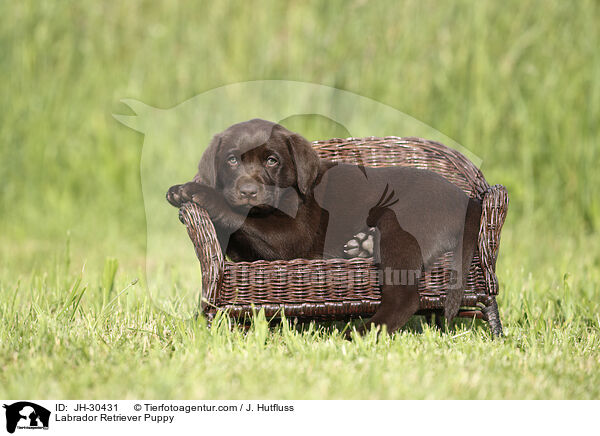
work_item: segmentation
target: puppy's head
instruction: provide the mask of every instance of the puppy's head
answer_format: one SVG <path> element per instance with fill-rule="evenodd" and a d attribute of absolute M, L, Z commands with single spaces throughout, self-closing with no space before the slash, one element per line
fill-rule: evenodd
<path fill-rule="evenodd" d="M 254 119 L 246 122 L 235 124 L 213 138 L 211 143 L 203 155 L 199 165 L 199 172 L 193 180 L 213 187 L 222 193 L 232 207 L 241 209 L 263 211 L 279 207 L 291 190 L 298 195 L 304 196 L 311 190 L 317 176 L 319 165 L 318 155 L 307 140 L 301 136 L 286 129 L 282 125 L 259 119 Z"/>

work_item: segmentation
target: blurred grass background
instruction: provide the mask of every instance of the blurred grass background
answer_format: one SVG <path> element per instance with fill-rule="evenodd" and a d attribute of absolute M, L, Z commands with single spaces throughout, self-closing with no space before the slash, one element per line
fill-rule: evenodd
<path fill-rule="evenodd" d="M 121 266 L 114 280 L 123 287 L 139 274 L 145 257 L 145 220 L 139 172 L 143 136 L 115 122 L 111 113 L 131 113 L 118 100 L 130 97 L 164 109 L 215 87 L 247 80 L 280 79 L 320 83 L 360 94 L 396 108 L 432 126 L 482 158 L 482 169 L 489 182 L 506 184 L 511 198 L 498 267 L 501 286 L 500 306 L 508 330 L 533 338 L 542 332 L 553 342 L 552 332 L 578 320 L 565 353 L 586 353 L 577 345 L 576 336 L 597 345 L 598 334 L 600 248 L 597 237 L 600 224 L 600 126 L 600 4 L 596 1 L 458 2 L 444 3 L 429 0 L 401 2 L 384 1 L 200 2 L 0 2 L 0 181 L 0 290 L 6 303 L 3 307 L 3 347 L 16 347 L 17 358 L 42 346 L 13 342 L 17 324 L 22 338 L 34 331 L 24 319 L 51 315 L 67 296 L 73 279 L 86 261 L 86 277 L 95 289 L 102 289 L 105 257 L 119 258 Z M 305 121 L 300 132 L 312 140 L 335 136 L 339 128 Z M 571 368 L 598 380 L 598 369 L 582 356 Z M 571 391 L 566 388 L 549 396 L 583 396 L 577 380 Z M 19 370 L 13 354 L 1 362 L 7 372 Z M 68 390 L 55 385 L 53 393 L 75 395 L 96 390 Z M 83 297 L 80 304 L 96 307 L 99 293 Z M 472 397 L 501 395 L 499 390 L 474 391 Z M 167 389 L 142 391 L 151 395 L 183 393 Z M 447 386 L 437 396 L 451 395 L 454 391 Z M 136 317 L 123 307 L 124 319 Z M 226 389 L 208 392 L 226 397 Z M 70 318 L 54 327 L 67 328 Z M 39 298 L 57 303 L 39 304 Z M 599 396 L 596 389 L 586 395 Z"/>

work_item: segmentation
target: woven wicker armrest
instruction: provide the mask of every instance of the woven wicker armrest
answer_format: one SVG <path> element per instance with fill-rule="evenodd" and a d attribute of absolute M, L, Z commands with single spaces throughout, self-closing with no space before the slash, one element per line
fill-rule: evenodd
<path fill-rule="evenodd" d="M 200 306 L 203 312 L 207 312 L 207 306 L 215 307 L 216 302 L 221 281 L 223 276 L 224 264 L 224 259 L 214 226 L 207 212 L 195 203 L 186 203 L 180 208 L 179 215 L 180 221 L 185 224 L 190 238 L 192 241 L 198 259 L 200 263 L 202 275 L 202 289 L 200 297 Z"/>
<path fill-rule="evenodd" d="M 483 199 L 479 238 L 479 249 L 481 261 L 481 265 L 489 295 L 497 295 L 499 287 L 495 270 L 499 247 L 501 230 L 505 220 L 508 208 L 508 194 L 506 188 L 501 185 L 495 185 L 488 188 L 484 195 Z"/>

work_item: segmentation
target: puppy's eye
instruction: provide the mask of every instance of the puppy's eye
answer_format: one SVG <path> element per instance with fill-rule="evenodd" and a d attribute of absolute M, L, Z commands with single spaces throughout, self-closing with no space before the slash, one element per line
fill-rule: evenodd
<path fill-rule="evenodd" d="M 234 156 L 230 156 L 229 158 L 228 156 L 227 162 L 229 165 L 234 166 L 238 164 L 238 161 L 236 157 Z"/>
<path fill-rule="evenodd" d="M 266 166 L 271 167 L 277 166 L 279 163 L 279 161 L 274 156 L 270 156 L 266 161 Z"/>

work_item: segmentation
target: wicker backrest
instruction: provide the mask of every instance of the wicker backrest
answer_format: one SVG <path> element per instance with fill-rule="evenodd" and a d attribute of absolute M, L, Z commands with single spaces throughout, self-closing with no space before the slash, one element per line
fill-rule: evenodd
<path fill-rule="evenodd" d="M 382 138 L 375 137 L 339 139 L 339 138 L 313 142 L 313 146 L 322 158 L 338 162 L 364 165 L 370 167 L 395 166 L 409 166 L 434 171 L 465 191 L 469 196 L 481 199 L 489 186 L 479 169 L 461 153 L 436 142 L 411 137 L 403 138 L 391 136 Z"/>

